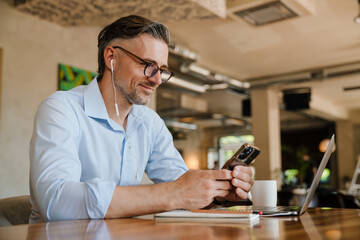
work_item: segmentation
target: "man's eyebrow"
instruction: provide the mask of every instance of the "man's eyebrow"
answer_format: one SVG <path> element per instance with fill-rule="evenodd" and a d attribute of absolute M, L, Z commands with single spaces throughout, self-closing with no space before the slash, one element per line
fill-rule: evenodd
<path fill-rule="evenodd" d="M 158 65 L 157 61 L 156 61 L 152 59 L 145 58 L 144 60 L 146 60 L 148 62 L 153 63 L 157 65 Z M 161 66 L 158 67 L 164 68 L 168 68 L 168 65 L 163 65 Z"/>

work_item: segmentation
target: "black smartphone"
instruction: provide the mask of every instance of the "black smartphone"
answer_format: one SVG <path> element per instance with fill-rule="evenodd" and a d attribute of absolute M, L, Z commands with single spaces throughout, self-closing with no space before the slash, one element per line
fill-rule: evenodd
<path fill-rule="evenodd" d="M 260 149 L 247 143 L 244 143 L 238 150 L 224 165 L 221 169 L 226 169 L 233 170 L 234 167 L 238 165 L 242 165 L 246 166 L 250 164 L 260 153 Z"/>

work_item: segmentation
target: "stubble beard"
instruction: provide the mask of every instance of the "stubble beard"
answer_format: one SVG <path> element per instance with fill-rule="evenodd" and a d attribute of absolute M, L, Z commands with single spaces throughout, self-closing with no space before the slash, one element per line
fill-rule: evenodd
<path fill-rule="evenodd" d="M 124 86 L 120 85 L 118 88 L 125 97 L 131 104 L 142 105 L 148 105 L 150 102 L 152 94 L 145 93 L 140 90 L 137 88 L 136 87 L 133 91 L 129 92 L 125 90 Z"/>

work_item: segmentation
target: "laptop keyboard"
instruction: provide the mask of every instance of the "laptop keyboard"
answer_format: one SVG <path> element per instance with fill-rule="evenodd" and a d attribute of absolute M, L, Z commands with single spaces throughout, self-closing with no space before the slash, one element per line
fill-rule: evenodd
<path fill-rule="evenodd" d="M 296 211 L 300 210 L 300 207 L 296 206 L 277 206 L 273 207 L 261 206 L 258 207 L 254 206 L 240 206 L 242 207 L 237 206 L 236 210 L 241 211 L 255 211 L 272 212 L 277 212 L 292 211 Z"/>

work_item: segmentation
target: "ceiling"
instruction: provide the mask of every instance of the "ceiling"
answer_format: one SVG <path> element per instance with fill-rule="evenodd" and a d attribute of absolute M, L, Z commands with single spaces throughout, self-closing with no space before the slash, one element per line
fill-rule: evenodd
<path fill-rule="evenodd" d="M 14 6 L 19 10 L 67 27 L 86 26 L 97 26 L 102 27 L 120 17 L 130 14 L 139 14 L 164 23 L 171 30 L 173 46 L 181 46 L 182 53 L 194 53 L 195 57 L 186 63 L 211 70 L 212 80 L 215 73 L 224 76 L 228 79 L 251 84 L 251 88 L 268 87 L 282 89 L 304 87 L 311 87 L 314 108 L 323 108 L 320 115 L 329 110 L 328 114 L 340 118 L 346 118 L 351 113 L 360 110 L 360 49 L 360 24 L 355 24 L 354 19 L 358 14 L 358 0 L 283 0 L 281 1 L 299 16 L 258 26 L 251 24 L 234 13 L 271 2 L 270 0 L 137 0 L 130 1 L 122 0 L 12 0 Z M 246 93 L 248 88 L 239 86 L 231 86 Z M 182 68 L 180 63 L 178 71 L 186 74 Z M 212 85 L 217 81 L 206 81 L 206 84 Z"/>

